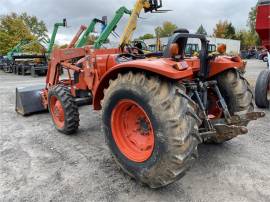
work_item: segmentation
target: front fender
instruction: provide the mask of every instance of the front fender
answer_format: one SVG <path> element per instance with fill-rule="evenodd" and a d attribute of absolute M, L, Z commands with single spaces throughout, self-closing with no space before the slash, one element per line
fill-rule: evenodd
<path fill-rule="evenodd" d="M 122 73 L 130 71 L 136 71 L 152 73 L 154 75 L 159 75 L 166 78 L 173 80 L 179 80 L 184 78 L 191 77 L 193 74 L 192 68 L 188 66 L 185 62 L 176 63 L 176 62 L 169 59 L 161 58 L 163 59 L 150 59 L 136 60 L 123 63 L 115 66 L 107 71 L 102 77 L 98 85 L 93 93 L 93 106 L 95 110 L 101 110 L 101 105 L 100 103 L 104 96 L 103 92 L 109 85 L 109 80 L 117 78 L 118 73 Z"/>

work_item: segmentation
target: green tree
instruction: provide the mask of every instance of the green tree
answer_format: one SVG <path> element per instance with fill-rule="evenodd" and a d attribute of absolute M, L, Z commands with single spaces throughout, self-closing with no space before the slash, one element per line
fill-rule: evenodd
<path fill-rule="evenodd" d="M 177 28 L 178 27 L 174 24 L 168 21 L 167 21 L 163 23 L 162 27 L 158 26 L 155 30 L 157 36 L 164 37 L 168 37 L 172 35 L 173 33 Z"/>
<path fill-rule="evenodd" d="M 43 20 L 38 20 L 36 16 L 32 16 L 26 15 L 28 14 L 24 12 L 18 17 L 21 18 L 30 30 L 32 34 L 38 38 L 47 37 L 48 37 L 47 32 L 48 31 L 46 26 Z"/>
<path fill-rule="evenodd" d="M 200 26 L 197 31 L 196 34 L 208 35 L 207 34 L 207 33 L 203 26 L 204 25 L 200 25 Z"/>
<path fill-rule="evenodd" d="M 68 44 L 64 44 L 59 47 L 62 49 L 69 47 L 68 46 Z"/>
<path fill-rule="evenodd" d="M 256 20 L 257 12 L 257 8 L 258 2 L 257 5 L 251 8 L 251 9 L 248 16 L 248 22 L 247 24 L 251 33 L 254 35 L 253 37 L 255 41 L 255 45 L 259 45 L 260 44 L 260 40 L 258 35 L 256 31 Z"/>
<path fill-rule="evenodd" d="M 228 24 L 226 28 L 225 34 L 225 38 L 230 39 L 235 39 L 235 35 L 236 33 L 235 28 L 232 24 L 231 22 L 229 23 Z"/>
<path fill-rule="evenodd" d="M 226 21 L 222 21 L 220 20 L 216 25 L 215 29 L 214 27 L 214 32 L 213 36 L 219 38 L 231 39 L 235 39 L 235 28 L 232 24 L 232 23 L 227 21 L 226 19 Z"/>
<path fill-rule="evenodd" d="M 256 32 L 255 27 L 256 29 L 256 20 L 257 10 L 257 6 L 253 6 L 255 7 L 252 7 L 250 11 L 248 16 L 248 20 L 247 24 L 251 32 L 255 33 Z"/>
<path fill-rule="evenodd" d="M 228 27 L 228 22 L 226 21 L 222 22 L 221 19 L 216 25 L 216 27 L 214 29 L 213 36 L 219 38 L 225 38 L 226 31 L 227 25 Z"/>
<path fill-rule="evenodd" d="M 243 49 L 247 49 L 251 47 L 253 47 L 257 45 L 257 36 L 249 30 L 241 30 L 236 32 L 236 39 L 241 41 L 241 47 L 242 51 Z"/>
<path fill-rule="evenodd" d="M 159 26 L 155 28 L 155 32 L 156 38 L 157 36 L 160 37 L 162 30 L 163 29 Z"/>
<path fill-rule="evenodd" d="M 241 49 L 248 49 L 248 48 L 256 46 L 260 44 L 260 41 L 257 33 L 256 32 L 256 20 L 257 10 L 255 5 L 254 7 L 252 7 L 249 13 L 247 23 L 248 29 L 244 30 L 237 31 L 236 34 L 236 39 L 240 40 L 241 42 Z"/>
<path fill-rule="evenodd" d="M 46 36 L 46 31 L 47 29 L 43 21 L 38 21 L 37 18 L 33 17 L 28 16 L 28 18 L 26 13 L 21 15 L 20 16 L 15 13 L 12 13 L 8 15 L 4 15 L 0 17 L 0 54 L 4 55 L 11 49 L 19 42 L 24 39 L 29 41 L 33 40 L 37 40 L 39 36 Z M 25 49 L 30 52 L 43 52 L 43 48 L 40 44 L 36 43 L 35 43 L 30 46 L 27 46 Z"/>
<path fill-rule="evenodd" d="M 21 19 L 17 18 L 15 14 L 10 14 L 12 15 L 1 16 L 0 19 L 0 54 L 5 54 L 23 39 L 29 40 L 33 40 L 34 38 L 31 34 L 30 30 L 28 28 Z"/>
<path fill-rule="evenodd" d="M 151 39 L 156 37 L 152 34 L 146 34 L 144 35 L 139 37 L 140 40 Z"/>

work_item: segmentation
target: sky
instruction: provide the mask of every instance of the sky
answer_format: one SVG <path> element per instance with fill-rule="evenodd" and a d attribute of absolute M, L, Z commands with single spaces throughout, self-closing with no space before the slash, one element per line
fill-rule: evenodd
<path fill-rule="evenodd" d="M 135 37 L 148 33 L 153 33 L 156 26 L 161 26 L 164 21 L 170 21 L 175 24 L 180 28 L 186 28 L 191 32 L 196 32 L 197 28 L 202 24 L 209 35 L 212 34 L 216 23 L 220 20 L 226 20 L 231 21 L 234 26 L 238 29 L 242 29 L 246 28 L 248 14 L 252 6 L 256 4 L 257 0 L 173 0 L 163 0 L 163 9 L 170 9 L 171 11 L 163 14 L 141 13 L 142 20 L 140 18 L 134 36 Z M 107 16 L 109 21 L 114 15 L 116 10 L 121 6 L 125 6 L 131 10 L 136 0 L 0 0 L 0 15 L 4 15 L 13 12 L 19 13 L 26 12 L 30 15 L 34 15 L 45 22 L 50 33 L 51 33 L 55 22 L 61 22 L 63 18 L 66 18 L 68 23 L 68 28 L 61 28 L 58 33 L 56 42 L 62 44 L 70 42 L 72 38 L 82 24 L 87 25 L 90 23 L 93 18 L 102 18 L 102 16 Z M 116 32 L 121 35 L 128 19 L 128 16 L 124 16 L 117 27 Z M 120 40 L 111 36 L 110 40 L 115 41 Z"/>

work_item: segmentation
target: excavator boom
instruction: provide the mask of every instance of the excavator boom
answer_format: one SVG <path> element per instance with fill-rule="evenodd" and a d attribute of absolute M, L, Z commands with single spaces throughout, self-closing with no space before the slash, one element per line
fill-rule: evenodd
<path fill-rule="evenodd" d="M 131 41 L 132 36 L 137 26 L 137 22 L 139 17 L 142 10 L 143 8 L 145 12 L 151 12 L 156 13 L 160 11 L 158 9 L 162 7 L 162 0 L 158 1 L 159 0 L 137 0 L 133 8 L 131 15 L 123 33 L 120 40 L 119 46 L 122 50 L 123 49 L 125 45 L 129 44 Z"/>
<path fill-rule="evenodd" d="M 13 60 L 13 54 L 19 52 L 21 52 L 21 48 L 25 45 L 29 43 L 29 40 L 26 40 L 24 39 L 22 40 L 7 53 L 7 56 L 8 60 Z"/>
<path fill-rule="evenodd" d="M 62 26 L 63 27 L 67 27 L 67 23 L 66 19 L 63 19 L 63 22 L 59 23 L 55 23 L 54 26 L 53 32 L 49 41 L 48 49 L 47 50 L 47 54 L 50 55 L 52 51 L 53 47 L 53 46 L 55 42 L 56 35 L 58 31 L 58 28 Z"/>
<path fill-rule="evenodd" d="M 101 23 L 106 29 L 107 21 L 107 17 L 105 16 L 103 16 L 102 20 L 96 18 L 92 20 L 90 24 L 82 36 L 79 40 L 75 47 L 77 48 L 81 48 L 81 47 L 85 46 L 85 45 L 87 42 L 88 38 L 90 34 L 91 33 L 93 32 L 97 23 Z"/>
<path fill-rule="evenodd" d="M 130 12 L 126 7 L 120 7 L 116 12 L 116 13 L 114 17 L 111 21 L 106 27 L 97 40 L 95 41 L 94 46 L 95 49 L 99 49 L 102 45 L 102 44 L 106 42 L 110 34 L 116 29 L 117 25 L 125 13 L 126 14 L 131 14 L 131 10 Z"/>

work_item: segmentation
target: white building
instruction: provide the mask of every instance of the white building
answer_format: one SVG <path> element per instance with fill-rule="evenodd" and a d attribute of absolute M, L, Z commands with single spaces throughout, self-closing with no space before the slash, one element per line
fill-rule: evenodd
<path fill-rule="evenodd" d="M 216 47 L 221 44 L 226 44 L 227 48 L 227 53 L 230 54 L 239 54 L 240 52 L 240 48 L 241 42 L 238 40 L 225 39 L 219 38 L 207 37 L 207 39 L 211 45 L 215 45 Z M 156 44 L 156 38 L 152 39 L 150 39 L 144 40 L 144 41 L 148 47 L 150 47 L 151 50 L 155 50 Z M 201 44 L 199 39 L 195 39 L 191 38 L 187 40 L 189 44 L 198 44 L 199 48 L 201 47 Z M 166 46 L 168 42 L 169 37 L 167 37 L 159 39 L 161 40 L 161 42 L 162 46 Z"/>

